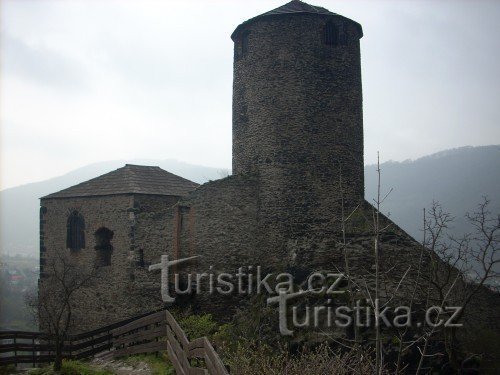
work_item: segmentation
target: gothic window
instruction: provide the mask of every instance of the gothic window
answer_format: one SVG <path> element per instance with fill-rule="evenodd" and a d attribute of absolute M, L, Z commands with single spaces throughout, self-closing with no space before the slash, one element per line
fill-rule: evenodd
<path fill-rule="evenodd" d="M 77 210 L 72 211 L 67 221 L 67 248 L 74 250 L 79 250 L 85 247 L 85 239 L 84 232 L 85 226 L 83 217 Z"/>
<path fill-rule="evenodd" d="M 114 232 L 104 227 L 100 227 L 95 233 L 95 239 L 96 247 L 95 245 L 96 255 L 96 262 L 97 266 L 107 266 L 111 265 L 111 255 L 113 248 L 111 241 L 113 237 Z"/>
<path fill-rule="evenodd" d="M 337 25 L 331 21 L 328 21 L 325 26 L 324 31 L 324 41 L 326 45 L 336 46 L 341 45 L 347 45 L 347 34 L 345 33 L 343 24 Z"/>

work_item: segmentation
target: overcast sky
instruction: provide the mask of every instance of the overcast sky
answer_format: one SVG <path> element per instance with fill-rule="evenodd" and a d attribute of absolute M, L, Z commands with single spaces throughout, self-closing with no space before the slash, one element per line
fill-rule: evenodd
<path fill-rule="evenodd" d="M 0 54 L 1 187 L 5 188 L 52 177 L 94 162 L 117 159 L 176 159 L 191 163 L 226 168 L 231 167 L 231 111 L 233 46 L 230 35 L 237 25 L 247 19 L 284 4 L 287 0 L 203 1 L 84 1 L 2 0 Z M 468 145 L 499 144 L 500 138 L 500 2 L 472 1 L 442 1 L 404 2 L 311 0 L 312 4 L 319 5 L 362 23 L 365 35 L 361 41 L 364 104 L 365 163 L 373 163 L 379 149 L 383 161 L 412 159 L 445 149 Z"/>

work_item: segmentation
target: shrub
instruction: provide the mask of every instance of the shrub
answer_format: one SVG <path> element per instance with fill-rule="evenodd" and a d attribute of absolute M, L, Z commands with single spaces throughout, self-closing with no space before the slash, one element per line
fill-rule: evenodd
<path fill-rule="evenodd" d="M 191 315 L 181 319 L 179 323 L 183 330 L 184 330 L 190 341 L 204 336 L 210 336 L 217 331 L 217 323 L 213 319 L 211 314 L 205 314 L 203 315 Z"/>
<path fill-rule="evenodd" d="M 230 367 L 232 375 L 264 375 L 285 374 L 289 375 L 318 374 L 344 375 L 351 374 L 373 374 L 374 365 L 371 354 L 358 350 L 353 350 L 345 353 L 332 351 L 327 345 L 321 345 L 315 349 L 311 350 L 304 349 L 300 352 L 293 355 L 283 346 L 275 350 L 264 344 L 255 342 L 249 345 L 239 345 L 236 351 L 226 357 L 226 362 Z"/>

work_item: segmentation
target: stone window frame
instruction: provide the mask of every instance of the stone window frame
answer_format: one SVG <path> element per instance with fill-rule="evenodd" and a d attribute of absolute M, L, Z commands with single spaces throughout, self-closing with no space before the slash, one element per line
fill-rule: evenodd
<path fill-rule="evenodd" d="M 114 231 L 105 226 L 100 226 L 94 233 L 96 244 L 94 248 L 96 251 L 96 256 L 95 260 L 96 266 L 100 267 L 111 266 L 111 257 L 113 250 L 113 246 L 111 242 L 114 236 Z"/>

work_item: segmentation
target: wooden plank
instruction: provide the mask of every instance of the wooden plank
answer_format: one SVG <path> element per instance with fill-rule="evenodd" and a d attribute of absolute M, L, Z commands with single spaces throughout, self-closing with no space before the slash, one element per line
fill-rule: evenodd
<path fill-rule="evenodd" d="M 99 344 L 105 342 L 107 342 L 111 336 L 110 335 L 106 335 L 104 336 L 98 337 L 91 340 L 83 341 L 79 343 L 75 344 L 74 343 L 70 345 L 65 345 L 65 350 L 68 351 L 78 351 L 89 347 L 90 346 Z"/>
<path fill-rule="evenodd" d="M 190 342 L 187 348 L 189 350 L 197 348 L 205 348 L 205 340 L 203 336 L 202 338 L 198 338 Z"/>
<path fill-rule="evenodd" d="M 93 336 L 110 331 L 116 328 L 121 327 L 129 323 L 137 320 L 144 317 L 152 314 L 151 311 L 143 314 L 122 320 L 103 327 L 101 327 L 95 330 L 72 335 L 70 337 L 71 340 L 78 340 L 85 339 L 89 337 Z"/>
<path fill-rule="evenodd" d="M 178 340 L 182 347 L 183 348 L 187 348 L 189 344 L 189 342 L 186 335 L 179 325 L 170 313 L 170 312 L 166 311 L 166 315 L 167 325 L 171 328 Z"/>
<path fill-rule="evenodd" d="M 209 375 L 209 372 L 205 369 L 193 367 L 192 366 L 189 370 L 189 375 Z"/>
<path fill-rule="evenodd" d="M 19 356 L 0 357 L 0 365 L 5 365 L 19 363 L 32 363 L 33 359 L 33 355 L 17 355 Z M 56 356 L 52 355 L 39 355 L 41 356 L 36 356 L 36 362 L 38 363 L 42 363 L 53 362 Z"/>
<path fill-rule="evenodd" d="M 46 351 L 54 349 L 53 345 L 42 344 L 22 343 L 16 343 L 18 342 L 11 344 L 0 344 L 0 353 L 4 353 L 18 351 L 18 352 L 29 351 L 29 352 L 36 351 Z"/>
<path fill-rule="evenodd" d="M 176 354 L 172 346 L 170 341 L 167 341 L 167 352 L 172 363 L 174 367 L 176 374 L 181 375 L 187 375 L 182 367 L 180 362 L 176 355 Z"/>
<path fill-rule="evenodd" d="M 160 337 L 166 337 L 166 324 L 161 324 L 163 325 L 153 327 L 149 329 L 140 331 L 132 334 L 127 335 L 119 336 L 113 339 L 113 345 L 116 346 L 127 343 L 132 343 L 132 342 L 155 338 Z"/>
<path fill-rule="evenodd" d="M 111 345 L 109 343 L 105 343 L 105 344 L 100 346 L 88 349 L 88 350 L 77 353 L 71 356 L 71 358 L 76 359 L 84 359 L 93 356 L 98 353 L 102 352 L 102 351 L 111 349 Z"/>
<path fill-rule="evenodd" d="M 215 366 L 210 359 L 210 358 L 207 357 L 205 360 L 205 363 L 207 368 L 210 375 L 217 375 L 219 374 L 216 367 Z"/>
<path fill-rule="evenodd" d="M 160 311 L 144 317 L 112 330 L 112 333 L 114 337 L 118 336 L 127 332 L 149 325 L 164 321 L 165 319 L 164 311 Z"/>
<path fill-rule="evenodd" d="M 38 332 L 18 331 L 0 331 L 0 340 L 13 340 L 14 338 L 19 339 L 25 339 L 30 340 L 34 338 L 35 339 L 46 339 L 50 338 L 50 335 L 45 333 Z"/>
<path fill-rule="evenodd" d="M 122 349 L 118 349 L 113 352 L 113 356 L 116 358 L 118 357 L 144 353 L 151 353 L 165 351 L 167 348 L 167 341 L 154 341 L 156 342 L 151 342 L 139 345 L 130 346 Z"/>
<path fill-rule="evenodd" d="M 206 356 L 206 352 L 204 348 L 194 348 L 189 351 L 188 358 L 205 358 Z"/>
<path fill-rule="evenodd" d="M 210 358 L 211 361 L 218 372 L 217 374 L 229 374 L 222 361 L 211 344 L 209 340 L 205 337 L 204 338 L 205 346 L 207 354 L 207 358 Z"/>
<path fill-rule="evenodd" d="M 190 367 L 186 352 L 185 351 L 182 347 L 181 345 L 174 335 L 169 326 L 167 329 L 167 337 L 168 341 L 175 353 L 176 357 L 178 360 L 180 365 L 183 369 L 187 373 L 189 368 Z"/>

